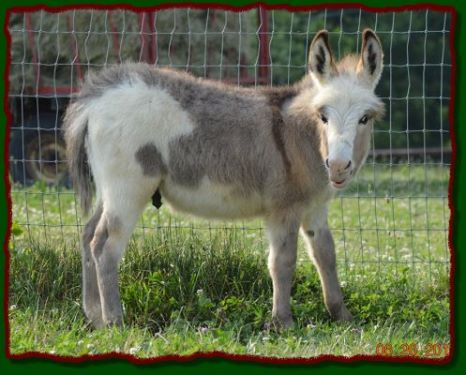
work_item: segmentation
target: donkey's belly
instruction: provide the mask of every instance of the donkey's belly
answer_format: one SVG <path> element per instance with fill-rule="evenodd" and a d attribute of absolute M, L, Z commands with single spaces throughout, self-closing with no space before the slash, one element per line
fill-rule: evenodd
<path fill-rule="evenodd" d="M 246 197 L 237 190 L 234 186 L 222 185 L 214 183 L 205 178 L 197 187 L 187 187 L 174 183 L 171 179 L 167 179 L 162 182 L 159 188 L 165 203 L 166 203 L 175 210 L 206 218 L 219 219 L 236 219 L 257 216 L 264 214 L 264 200 L 259 194 L 255 193 L 248 194 Z"/>

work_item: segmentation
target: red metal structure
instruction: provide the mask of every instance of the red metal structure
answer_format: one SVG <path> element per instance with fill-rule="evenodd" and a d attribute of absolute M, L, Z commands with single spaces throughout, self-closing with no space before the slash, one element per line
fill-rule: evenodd
<path fill-rule="evenodd" d="M 34 87 L 26 87 L 24 91 L 26 95 L 10 99 L 10 106 L 14 120 L 11 130 L 10 151 L 10 172 L 14 181 L 25 184 L 40 180 L 50 184 L 60 183 L 66 180 L 66 169 L 65 150 L 60 130 L 63 113 L 70 99 L 78 90 L 78 85 L 60 86 L 55 85 L 51 86 L 44 83 L 39 56 L 39 47 L 36 42 L 30 13 L 25 13 L 24 17 L 27 35 L 27 46 L 31 55 L 31 61 L 34 71 Z M 248 77 L 246 56 L 240 56 L 239 73 L 239 79 L 234 82 L 245 85 L 256 84 L 269 84 L 269 58 L 268 13 L 264 8 L 259 8 L 257 15 L 259 51 L 257 77 Z M 138 60 L 151 64 L 157 64 L 157 29 L 156 24 L 157 18 L 155 12 L 139 12 L 138 16 L 140 46 Z M 75 37 L 68 47 L 73 52 L 74 56 L 71 66 L 72 70 L 72 81 L 82 81 L 84 76 L 83 66 L 80 60 L 78 43 Z M 120 36 L 114 20 L 113 11 L 108 12 L 113 52 L 117 63 L 121 63 Z M 73 32 L 73 21 L 69 13 L 66 17 L 68 31 Z M 211 24 L 216 23 L 216 10 L 209 13 Z"/>

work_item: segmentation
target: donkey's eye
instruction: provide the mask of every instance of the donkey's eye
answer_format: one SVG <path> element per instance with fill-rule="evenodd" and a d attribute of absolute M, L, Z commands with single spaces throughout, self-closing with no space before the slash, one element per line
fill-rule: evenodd
<path fill-rule="evenodd" d="M 365 123 L 366 125 L 369 119 L 367 115 L 365 115 L 359 120 L 359 124 L 365 125 Z"/>
<path fill-rule="evenodd" d="M 328 123 L 328 121 L 327 117 L 323 114 L 321 114 L 320 117 L 323 123 L 326 123 L 324 124 Z"/>

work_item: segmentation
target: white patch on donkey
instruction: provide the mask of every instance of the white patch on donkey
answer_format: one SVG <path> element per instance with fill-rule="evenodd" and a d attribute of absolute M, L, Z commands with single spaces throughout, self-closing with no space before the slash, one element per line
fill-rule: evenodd
<path fill-rule="evenodd" d="M 212 81 L 195 78 L 188 74 L 141 64 L 126 64 L 110 68 L 88 78 L 77 98 L 67 109 L 64 125 L 68 161 L 75 188 L 80 197 L 84 212 L 89 212 L 92 200 L 92 175 L 96 191 L 96 209 L 85 227 L 82 240 L 83 300 L 85 314 L 96 327 L 123 323 L 118 283 L 118 265 L 138 218 L 152 196 L 158 196 L 175 209 L 199 216 L 228 219 L 257 216 L 265 218 L 270 246 L 268 265 L 273 283 L 273 321 L 282 326 L 291 326 L 290 292 L 296 260 L 298 231 L 304 236 L 311 257 L 320 275 L 326 307 L 333 318 L 347 321 L 352 317 L 345 306 L 336 271 L 334 243 L 327 224 L 327 206 L 335 191 L 346 186 L 363 164 L 369 150 L 373 122 L 383 114 L 383 104 L 373 93 L 381 74 L 383 56 L 381 44 L 374 32 L 368 29 L 363 32 L 362 52 L 359 57 L 351 55 L 335 64 L 326 31 L 318 32 L 310 46 L 308 74 L 294 86 L 279 88 L 239 88 Z"/>
<path fill-rule="evenodd" d="M 196 188 L 183 186 L 176 183 L 169 177 L 162 181 L 159 187 L 162 196 L 167 200 L 168 206 L 177 211 L 213 219 L 232 219 L 256 216 L 258 212 L 263 212 L 263 198 L 257 193 L 252 194 L 246 198 L 236 193 L 236 188 L 212 182 L 208 177 L 204 176 L 199 184 Z"/>

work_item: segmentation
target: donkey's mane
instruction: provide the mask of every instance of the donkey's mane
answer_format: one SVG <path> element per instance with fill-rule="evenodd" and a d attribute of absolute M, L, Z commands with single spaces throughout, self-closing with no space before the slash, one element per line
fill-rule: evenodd
<path fill-rule="evenodd" d="M 337 70 L 339 74 L 353 74 L 356 72 L 359 61 L 359 56 L 353 54 L 349 54 L 342 58 L 336 65 Z"/>
<path fill-rule="evenodd" d="M 191 100 L 195 97 L 205 100 L 209 100 L 213 96 L 223 95 L 244 98 L 249 100 L 253 97 L 266 99 L 270 105 L 280 107 L 288 100 L 296 96 L 305 87 L 312 86 L 312 82 L 308 76 L 292 85 L 276 86 L 262 86 L 252 87 L 238 86 L 230 82 L 220 81 L 213 79 L 196 77 L 187 72 L 165 67 L 156 67 L 143 63 L 126 63 L 109 67 L 99 72 L 90 72 L 76 99 L 80 101 L 86 101 L 95 99 L 103 95 L 106 90 L 117 87 L 123 84 L 130 84 L 138 80 L 149 86 L 158 86 L 172 93 L 176 91 L 178 97 L 182 100 Z M 197 91 L 192 91 L 194 86 Z"/>

